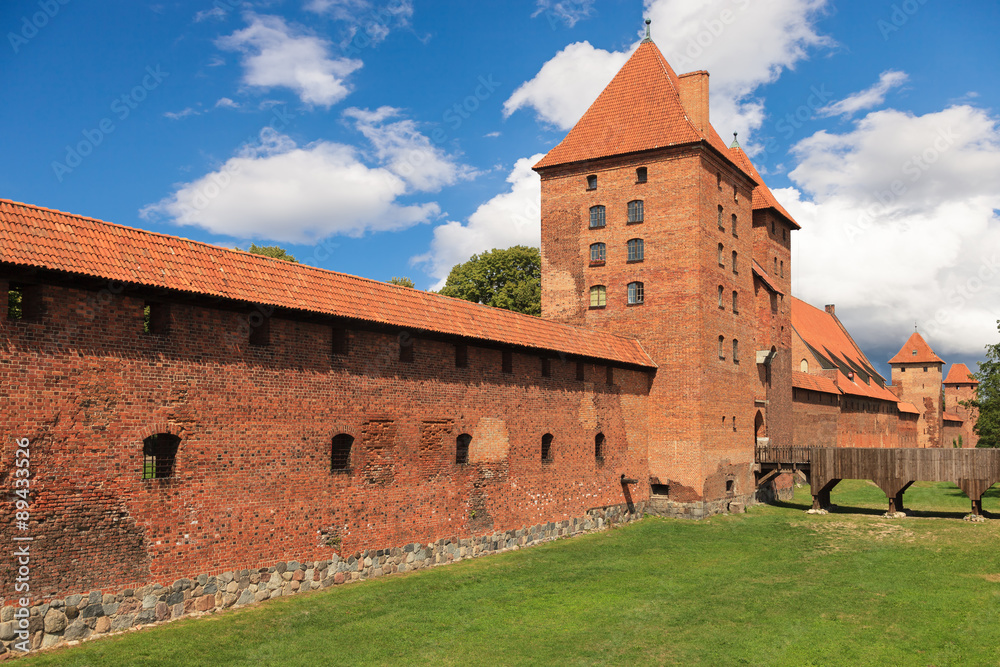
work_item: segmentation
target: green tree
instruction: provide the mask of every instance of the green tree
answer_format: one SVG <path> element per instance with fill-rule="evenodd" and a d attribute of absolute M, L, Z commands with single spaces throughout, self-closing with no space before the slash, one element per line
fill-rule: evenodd
<path fill-rule="evenodd" d="M 986 361 L 978 362 L 978 371 L 972 374 L 979 382 L 976 398 L 972 400 L 962 402 L 964 406 L 978 409 L 978 418 L 974 428 L 975 433 L 979 436 L 977 447 L 988 448 L 995 448 L 1000 447 L 1000 342 L 986 346 Z M 998 331 L 1000 331 L 1000 320 L 998 320 Z"/>
<path fill-rule="evenodd" d="M 22 291 L 18 288 L 10 288 L 8 292 L 8 320 L 17 320 L 21 319 L 22 315 L 21 300 L 22 302 Z"/>
<path fill-rule="evenodd" d="M 278 246 L 261 246 L 251 243 L 248 252 L 277 259 L 294 263 L 299 263 L 295 257 L 288 254 L 286 250 Z"/>
<path fill-rule="evenodd" d="M 540 285 L 541 265 L 539 249 L 520 245 L 505 249 L 494 249 L 472 257 L 466 262 L 453 267 L 440 293 L 474 302 L 537 316 L 541 314 L 541 289 Z"/>
<path fill-rule="evenodd" d="M 393 276 L 389 281 L 390 284 L 399 285 L 405 287 L 412 288 L 416 287 L 414 283 L 410 278 L 406 277 L 399 277 Z"/>

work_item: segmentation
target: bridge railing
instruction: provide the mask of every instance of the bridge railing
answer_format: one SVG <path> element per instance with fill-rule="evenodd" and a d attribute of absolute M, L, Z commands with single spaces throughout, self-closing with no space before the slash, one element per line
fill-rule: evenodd
<path fill-rule="evenodd" d="M 812 448 L 808 447 L 783 446 L 765 445 L 757 445 L 755 455 L 755 462 L 760 463 L 803 464 L 809 464 L 811 461 L 811 456 Z"/>

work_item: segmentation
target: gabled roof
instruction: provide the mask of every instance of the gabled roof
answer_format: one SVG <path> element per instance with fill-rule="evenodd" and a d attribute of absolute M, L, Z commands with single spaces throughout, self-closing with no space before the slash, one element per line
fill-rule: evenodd
<path fill-rule="evenodd" d="M 942 416 L 943 421 L 958 422 L 964 422 L 963 418 L 953 413 L 944 412 Z"/>
<path fill-rule="evenodd" d="M 907 402 L 900 402 L 896 405 L 899 411 L 900 412 L 919 415 L 920 413 L 918 409 L 911 403 Z"/>
<path fill-rule="evenodd" d="M 957 363 L 952 365 L 943 384 L 979 384 L 979 381 L 972 377 L 969 368 L 963 363 Z"/>
<path fill-rule="evenodd" d="M 814 307 L 798 298 L 791 297 L 791 318 L 794 332 L 815 355 L 822 365 L 836 368 L 837 372 L 834 382 L 842 393 L 898 403 L 898 398 L 884 386 L 885 380 L 875 369 L 853 339 L 832 314 Z"/>
<path fill-rule="evenodd" d="M 656 366 L 637 341 L 413 289 L 201 243 L 0 199 L 0 262 L 228 299 L 241 302 L 342 317 L 418 331 L 436 332 L 528 348 L 553 351 L 650 368 Z"/>
<path fill-rule="evenodd" d="M 678 77 L 652 41 L 644 41 L 562 141 L 533 167 L 537 169 L 575 162 L 704 141 L 711 145 L 726 159 L 734 163 L 725 144 L 711 126 L 704 132 L 699 131 L 688 117 L 679 95 L 680 85 Z"/>
<path fill-rule="evenodd" d="M 920 363 L 945 363 L 942 359 L 938 357 L 920 335 L 919 333 L 914 332 L 894 357 L 889 360 L 888 364 Z"/>
<path fill-rule="evenodd" d="M 781 205 L 767 186 L 748 157 L 739 146 L 731 146 L 729 151 L 735 162 L 758 183 L 752 194 L 752 210 L 758 210 L 773 209 L 780 215 L 795 229 L 801 229 L 801 227 Z"/>

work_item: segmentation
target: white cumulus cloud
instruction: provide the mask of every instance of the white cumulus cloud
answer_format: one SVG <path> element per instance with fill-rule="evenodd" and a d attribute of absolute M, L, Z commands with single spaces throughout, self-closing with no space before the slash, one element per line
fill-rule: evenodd
<path fill-rule="evenodd" d="M 294 243 L 312 242 L 333 234 L 358 236 L 368 231 L 398 230 L 431 220 L 441 212 L 436 202 L 402 205 L 396 200 L 407 192 L 407 182 L 386 168 L 370 168 L 361 161 L 354 147 L 323 141 L 300 147 L 288 137 L 268 128 L 262 131 L 260 144 L 246 147 L 216 170 L 194 181 L 179 185 L 174 193 L 140 211 L 143 218 L 166 217 L 176 224 L 199 226 L 214 233 L 240 238 L 258 238 Z"/>
<path fill-rule="evenodd" d="M 882 72 L 877 83 L 869 88 L 851 95 L 844 99 L 820 109 L 816 112 L 820 115 L 826 117 L 842 115 L 849 117 L 860 111 L 870 109 L 880 105 L 884 102 L 886 94 L 892 89 L 903 85 L 909 78 L 905 72 L 894 70 L 887 70 Z"/>
<path fill-rule="evenodd" d="M 331 57 L 329 42 L 304 30 L 291 27 L 280 17 L 248 14 L 249 27 L 218 39 L 216 44 L 222 49 L 241 53 L 244 70 L 243 82 L 247 85 L 264 89 L 282 87 L 292 89 L 304 103 L 328 108 L 346 97 L 351 90 L 346 82 L 347 77 L 362 66 L 361 60 Z"/>
<path fill-rule="evenodd" d="M 886 338 L 906 340 L 915 321 L 939 354 L 978 354 L 996 335 L 996 320 L 1000 318 L 1000 195 L 1000 124 L 985 111 L 970 106 L 953 106 L 941 111 L 919 115 L 892 110 L 873 112 L 855 122 L 853 129 L 840 135 L 822 131 L 799 142 L 792 150 L 799 164 L 789 175 L 796 187 L 774 192 L 803 228 L 795 237 L 793 292 L 813 304 L 836 303 L 844 323 L 863 347 L 884 345 Z"/>
<path fill-rule="evenodd" d="M 571 28 L 578 22 L 590 17 L 593 12 L 593 7 L 595 0 L 537 0 L 537 10 L 532 14 L 532 18 L 542 15 L 548 20 L 551 26 L 555 28 L 557 24 L 562 23 Z"/>
<path fill-rule="evenodd" d="M 429 252 L 411 258 L 411 263 L 426 266 L 429 273 L 439 281 L 431 289 L 441 289 L 453 265 L 466 261 L 474 254 L 495 248 L 505 248 L 516 245 L 540 246 L 540 178 L 531 168 L 544 154 L 537 154 L 530 157 L 518 159 L 506 180 L 511 184 L 509 191 L 499 194 L 481 205 L 469 217 L 466 223 L 450 221 L 436 227 Z"/>

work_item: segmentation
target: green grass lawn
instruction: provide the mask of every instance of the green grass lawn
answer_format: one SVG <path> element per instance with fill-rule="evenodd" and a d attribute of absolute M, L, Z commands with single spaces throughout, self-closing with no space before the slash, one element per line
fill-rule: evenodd
<path fill-rule="evenodd" d="M 30 657 L 18 665 L 320 665 L 407 664 L 564 665 L 613 664 L 792 665 L 1000 665 L 1000 500 L 996 491 L 984 498 L 985 510 L 996 515 L 983 525 L 962 521 L 970 502 L 951 484 L 918 483 L 906 493 L 905 502 L 919 517 L 885 520 L 886 496 L 869 482 L 844 481 L 831 497 L 839 509 L 828 515 L 806 515 L 808 488 L 798 489 L 793 502 L 751 508 L 748 513 L 694 521 L 647 518 L 637 524 L 510 553 L 269 602 L 246 609 L 166 625 Z"/>

